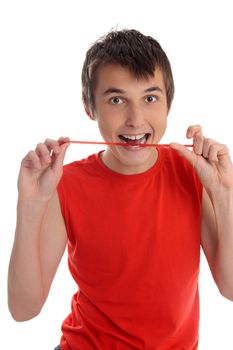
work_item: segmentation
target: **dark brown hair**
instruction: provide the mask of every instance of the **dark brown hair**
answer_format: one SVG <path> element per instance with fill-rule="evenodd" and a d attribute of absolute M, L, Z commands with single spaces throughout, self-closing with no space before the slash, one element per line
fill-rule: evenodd
<path fill-rule="evenodd" d="M 166 91 L 167 104 L 168 110 L 170 109 L 174 94 L 174 83 L 170 63 L 165 53 L 159 43 L 154 38 L 144 35 L 138 31 L 131 29 L 133 30 L 128 30 L 112 31 L 99 39 L 91 46 L 87 52 L 82 71 L 82 94 L 83 102 L 93 110 L 95 109 L 94 88 L 95 90 L 97 72 L 99 67 L 109 63 L 114 64 L 118 64 L 128 69 L 134 74 L 136 78 L 147 78 L 154 75 L 154 72 L 156 68 L 160 69 L 163 75 Z"/>

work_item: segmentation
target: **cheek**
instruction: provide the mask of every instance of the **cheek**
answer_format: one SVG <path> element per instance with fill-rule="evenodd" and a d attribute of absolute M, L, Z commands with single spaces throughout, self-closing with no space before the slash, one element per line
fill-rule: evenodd
<path fill-rule="evenodd" d="M 110 133 L 115 131 L 120 127 L 121 123 L 121 119 L 119 115 L 115 115 L 112 113 L 105 111 L 105 113 L 99 114 L 98 113 L 97 120 L 98 126 L 100 130 L 100 131 L 105 132 L 110 132 Z"/>
<path fill-rule="evenodd" d="M 156 135 L 160 137 L 161 138 L 164 134 L 166 130 L 166 125 L 162 125 L 158 127 L 155 129 L 155 131 Z"/>
<path fill-rule="evenodd" d="M 161 138 L 164 134 L 166 130 L 167 126 L 167 118 L 162 118 L 160 119 L 158 121 L 158 119 L 154 121 L 153 126 L 156 135 Z"/>
<path fill-rule="evenodd" d="M 155 113 L 152 119 L 151 118 L 151 123 L 157 128 L 162 128 L 160 129 L 166 128 L 167 124 L 167 115 L 163 114 Z"/>
<path fill-rule="evenodd" d="M 162 126 L 162 132 L 164 133 L 167 127 L 167 119 L 166 117 L 163 121 Z"/>
<path fill-rule="evenodd" d="M 111 134 L 116 130 L 115 126 L 113 122 L 108 119 L 110 118 L 99 118 L 98 120 L 97 118 L 98 127 L 100 131 L 101 134 L 104 135 Z"/>

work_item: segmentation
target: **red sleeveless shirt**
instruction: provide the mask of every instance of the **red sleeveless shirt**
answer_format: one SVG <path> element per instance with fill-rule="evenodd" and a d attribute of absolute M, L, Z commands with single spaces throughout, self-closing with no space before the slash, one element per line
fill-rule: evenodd
<path fill-rule="evenodd" d="M 59 197 L 68 235 L 68 257 L 69 269 L 78 287 L 78 292 L 72 297 L 72 312 L 63 322 L 61 344 L 63 350 L 196 350 L 198 343 L 199 307 L 198 280 L 200 257 L 200 223 L 202 187 L 191 165 L 173 149 L 159 149 L 158 159 L 154 166 L 144 173 L 132 175 L 119 174 L 107 168 L 102 162 L 99 154 L 90 156 L 86 159 L 74 162 L 64 167 L 64 173 L 58 187 Z"/>

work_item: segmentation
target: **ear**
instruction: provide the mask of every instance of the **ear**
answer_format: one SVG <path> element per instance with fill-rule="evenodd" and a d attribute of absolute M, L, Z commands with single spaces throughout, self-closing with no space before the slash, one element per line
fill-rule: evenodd
<path fill-rule="evenodd" d="M 90 106 L 85 103 L 84 104 L 84 108 L 87 115 L 88 115 L 90 119 L 95 120 L 96 120 L 96 115 L 95 117 L 94 113 L 90 107 Z"/>

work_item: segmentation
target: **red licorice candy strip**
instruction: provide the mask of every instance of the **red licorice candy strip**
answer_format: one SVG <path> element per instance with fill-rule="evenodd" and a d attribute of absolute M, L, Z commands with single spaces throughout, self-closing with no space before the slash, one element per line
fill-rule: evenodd
<path fill-rule="evenodd" d="M 134 143 L 130 143 L 110 142 L 91 141 L 76 141 L 72 140 L 68 142 L 70 143 L 77 144 L 85 144 L 102 145 L 119 146 L 132 146 L 149 147 L 154 147 L 158 148 L 165 147 L 169 147 L 169 144 L 148 144 Z M 186 144 L 185 147 L 193 147 L 193 145 L 191 144 Z"/>

